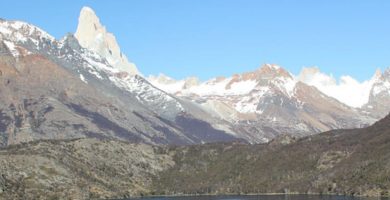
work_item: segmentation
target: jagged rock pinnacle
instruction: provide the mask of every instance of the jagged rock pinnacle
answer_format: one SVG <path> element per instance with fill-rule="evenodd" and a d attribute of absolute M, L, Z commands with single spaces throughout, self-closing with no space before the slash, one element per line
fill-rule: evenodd
<path fill-rule="evenodd" d="M 76 31 L 75 36 L 78 40 L 81 46 L 97 53 L 108 61 L 109 64 L 121 71 L 123 71 L 133 75 L 139 73 L 135 65 L 127 60 L 126 56 L 122 54 L 119 45 L 118 45 L 114 35 L 111 33 L 107 32 L 106 28 L 101 24 L 99 19 L 91 8 L 87 7 L 83 7 L 80 13 L 78 26 Z"/>

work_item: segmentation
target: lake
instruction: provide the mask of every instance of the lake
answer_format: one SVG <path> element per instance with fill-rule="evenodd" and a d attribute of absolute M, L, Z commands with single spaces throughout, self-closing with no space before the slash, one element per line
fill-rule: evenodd
<path fill-rule="evenodd" d="M 182 197 L 155 197 L 137 198 L 133 198 L 130 200 L 379 200 L 390 200 L 389 198 L 377 198 L 379 197 L 373 198 L 360 197 L 340 196 L 317 195 L 259 195 L 255 195 L 253 196 L 204 196 L 188 197 L 190 196 Z"/>

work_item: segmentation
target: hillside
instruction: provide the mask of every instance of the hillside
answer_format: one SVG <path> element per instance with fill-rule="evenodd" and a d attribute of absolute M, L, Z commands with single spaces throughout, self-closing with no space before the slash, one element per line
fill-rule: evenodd
<path fill-rule="evenodd" d="M 81 140 L 57 141 L 43 141 L 9 147 L 0 151 L 0 199 L 82 199 L 110 197 L 127 197 L 131 195 L 138 195 L 150 191 L 152 177 L 156 176 L 159 171 L 165 170 L 174 164 L 170 156 L 163 153 L 156 147 L 140 144 L 133 144 L 117 141 L 100 141 L 93 139 L 79 139 Z"/>
<path fill-rule="evenodd" d="M 160 176 L 159 180 L 154 182 L 157 190 L 161 192 L 166 191 L 181 191 L 187 193 L 271 193 L 275 192 L 322 193 L 332 193 L 356 195 L 389 195 L 390 183 L 390 116 L 387 117 L 368 128 L 362 129 L 332 131 L 300 139 L 296 141 L 288 136 L 279 138 L 267 144 L 250 146 L 246 145 L 208 145 L 174 149 L 176 153 L 174 159 L 176 165 L 168 171 L 164 171 Z"/>
<path fill-rule="evenodd" d="M 93 139 L 82 139 L 66 141 L 42 141 L 10 146 L 0 151 L 0 198 L 39 198 L 43 197 L 63 198 L 67 197 L 82 198 L 98 197 L 103 198 L 124 197 L 136 195 L 167 194 L 213 194 L 236 193 L 331 193 L 374 196 L 381 195 L 389 195 L 390 187 L 390 115 L 368 128 L 360 129 L 332 131 L 300 139 L 296 139 L 288 136 L 280 137 L 266 144 L 250 145 L 239 143 L 227 143 L 186 146 L 154 146 L 113 141 L 100 141 Z"/>

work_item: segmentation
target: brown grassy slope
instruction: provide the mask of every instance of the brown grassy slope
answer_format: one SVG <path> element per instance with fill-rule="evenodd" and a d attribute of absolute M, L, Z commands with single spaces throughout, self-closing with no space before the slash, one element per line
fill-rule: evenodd
<path fill-rule="evenodd" d="M 166 169 L 173 164 L 172 159 L 157 147 L 141 144 L 134 144 L 118 141 L 99 141 L 95 139 L 78 139 L 80 140 L 62 141 L 42 141 L 8 147 L 0 151 L 0 199 L 78 199 L 101 198 L 120 198 L 149 193 L 152 177 L 156 176 L 158 172 Z"/>
<path fill-rule="evenodd" d="M 235 144 L 205 145 L 170 149 L 177 154 L 174 158 L 176 165 L 169 170 L 162 173 L 159 179 L 154 181 L 154 188 L 157 193 L 261 193 L 288 192 L 311 193 L 332 193 L 362 195 L 388 195 L 390 188 L 390 117 L 388 116 L 371 127 L 363 129 L 330 131 L 322 134 L 305 138 L 290 144 L 281 144 L 281 142 L 275 141 L 265 145 L 256 145 L 252 146 Z"/>

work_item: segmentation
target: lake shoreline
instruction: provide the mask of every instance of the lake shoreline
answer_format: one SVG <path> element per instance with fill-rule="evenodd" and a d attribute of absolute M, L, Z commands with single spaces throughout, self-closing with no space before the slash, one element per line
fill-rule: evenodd
<path fill-rule="evenodd" d="M 383 196 L 379 195 L 375 196 L 357 195 L 348 195 L 332 193 L 323 194 L 317 193 L 309 193 L 311 194 L 303 193 L 258 193 L 242 194 L 232 193 L 229 193 L 225 194 L 184 194 L 164 195 L 152 195 L 136 196 L 129 198 L 129 200 L 133 199 L 148 198 L 157 198 L 161 197 L 162 198 L 170 198 L 191 197 L 218 197 L 216 196 L 225 197 L 243 196 L 241 197 L 250 196 L 297 196 L 301 195 L 312 196 L 332 196 L 349 197 L 354 198 L 352 197 L 363 198 L 389 198 L 390 196 Z"/>

